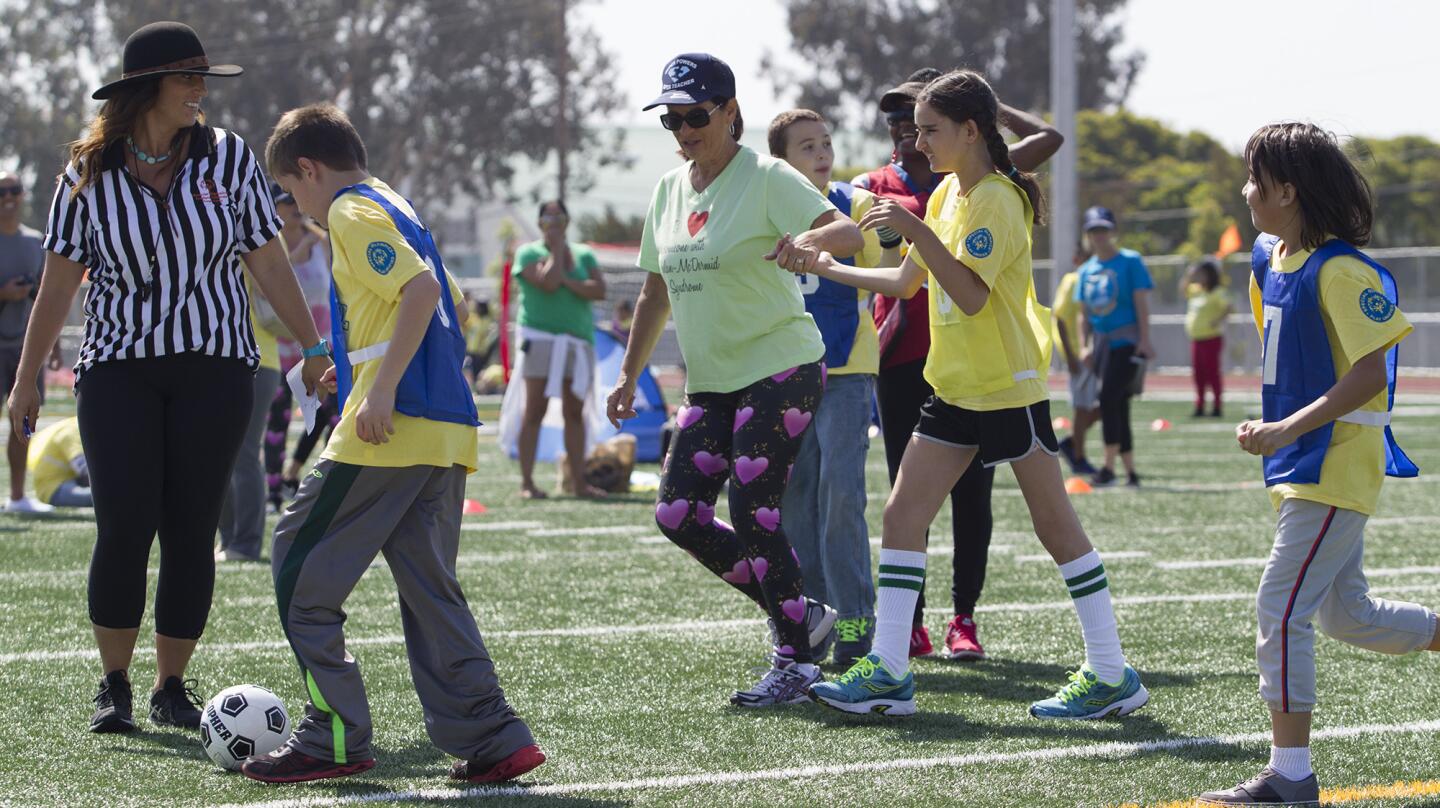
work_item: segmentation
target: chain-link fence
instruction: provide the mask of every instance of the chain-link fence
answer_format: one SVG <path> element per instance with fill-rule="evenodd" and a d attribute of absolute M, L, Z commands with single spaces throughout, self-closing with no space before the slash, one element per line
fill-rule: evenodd
<path fill-rule="evenodd" d="M 1392 271 L 1401 293 L 1401 308 L 1417 329 L 1404 343 L 1401 362 L 1406 369 L 1440 372 L 1440 278 L 1430 281 L 1429 272 L 1440 272 L 1440 247 L 1373 249 L 1367 253 Z M 1188 262 L 1182 255 L 1151 256 L 1145 259 L 1155 282 L 1152 310 L 1152 339 L 1158 355 L 1155 365 L 1160 368 L 1189 366 L 1189 343 L 1184 334 L 1184 303 L 1177 283 Z M 1260 366 L 1259 348 L 1247 297 L 1249 266 L 1248 253 L 1233 255 L 1223 263 L 1235 309 L 1226 327 L 1225 369 L 1248 371 Z M 621 249 L 598 250 L 608 287 L 607 300 L 594 304 L 596 323 L 609 323 L 616 301 L 636 299 L 648 273 L 634 267 L 634 252 Z M 673 324 L 669 322 L 650 362 L 664 368 L 683 364 Z M 62 348 L 68 362 L 74 359 L 81 335 L 83 289 L 62 336 Z M 1049 260 L 1035 262 L 1036 295 L 1048 305 L 1060 274 Z M 462 286 L 480 299 L 489 299 L 498 313 L 499 293 L 493 278 L 461 278 Z"/>

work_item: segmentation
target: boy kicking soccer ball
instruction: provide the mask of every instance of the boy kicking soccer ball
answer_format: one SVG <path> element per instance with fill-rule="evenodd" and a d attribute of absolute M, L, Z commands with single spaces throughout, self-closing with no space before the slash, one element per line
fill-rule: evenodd
<path fill-rule="evenodd" d="M 293 110 L 281 117 L 266 147 L 271 173 L 306 214 L 329 226 L 334 256 L 331 306 L 335 383 L 343 413 L 319 461 L 277 526 L 273 546 L 273 571 L 282 626 L 301 667 L 310 701 L 291 738 L 277 751 L 245 762 L 243 774 L 264 782 L 297 782 L 359 773 L 374 767 L 369 709 L 358 665 L 345 649 L 343 603 L 377 554 L 383 553 L 396 582 L 410 668 L 431 741 L 456 758 L 450 777 L 475 782 L 508 781 L 545 762 L 528 728 L 506 701 L 455 573 L 465 481 L 478 463 L 477 411 L 462 372 L 465 342 L 454 302 L 462 296 L 447 275 L 431 235 L 407 201 L 367 171 L 365 147 L 349 120 L 334 105 L 320 104 Z"/>

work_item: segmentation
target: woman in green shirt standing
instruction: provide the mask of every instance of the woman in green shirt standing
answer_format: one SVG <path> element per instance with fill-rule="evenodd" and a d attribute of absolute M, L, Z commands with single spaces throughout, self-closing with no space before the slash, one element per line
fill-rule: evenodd
<path fill-rule="evenodd" d="M 564 444 L 576 495 L 583 497 L 601 497 L 603 492 L 585 483 L 586 435 L 583 406 L 593 380 L 595 361 L 591 302 L 605 299 L 606 289 L 594 252 L 583 244 L 567 242 L 568 212 L 562 200 L 542 203 L 538 221 L 543 239 L 519 247 L 511 268 L 520 291 L 518 323 L 521 353 L 516 375 L 523 379 L 525 398 L 517 449 L 522 473 L 522 497 L 545 498 L 532 477 L 541 426 L 551 398 L 561 397 L 564 420 Z"/>
<path fill-rule="evenodd" d="M 731 703 L 748 708 L 808 701 L 807 689 L 822 678 L 811 656 L 811 644 L 827 636 L 836 616 L 832 608 L 804 598 L 800 566 L 782 530 L 781 502 L 801 440 L 813 418 L 824 384 L 823 343 L 794 280 L 772 262 L 778 242 L 788 235 L 833 254 L 852 256 L 865 245 L 857 225 L 834 209 L 817 188 L 787 163 L 739 145 L 743 122 L 735 97 L 734 76 L 727 64 L 707 53 L 676 56 L 663 70 L 663 93 L 644 108 L 667 107 L 660 121 L 674 136 L 687 162 L 664 176 L 656 187 L 644 228 L 638 265 L 650 272 L 639 296 L 622 369 L 606 409 L 612 423 L 632 416 L 636 379 L 654 349 L 671 309 L 688 373 L 685 401 L 676 414 L 678 430 L 667 457 L 655 515 L 661 530 L 671 540 L 768 613 L 773 630 L 772 667 L 755 687 L 733 694 Z M 729 509 L 733 526 L 717 517 L 717 498 L 730 478 Z"/>

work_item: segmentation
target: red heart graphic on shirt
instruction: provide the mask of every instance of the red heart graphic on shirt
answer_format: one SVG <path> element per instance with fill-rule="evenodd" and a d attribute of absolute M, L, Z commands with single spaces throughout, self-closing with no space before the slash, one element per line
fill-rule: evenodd
<path fill-rule="evenodd" d="M 703 228 L 708 218 L 708 211 L 702 211 L 700 212 L 693 212 L 688 216 L 687 224 L 690 235 L 693 237 Z"/>

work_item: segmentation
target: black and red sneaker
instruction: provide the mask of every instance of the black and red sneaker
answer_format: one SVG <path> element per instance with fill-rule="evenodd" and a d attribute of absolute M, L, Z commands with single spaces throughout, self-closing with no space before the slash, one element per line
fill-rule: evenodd
<path fill-rule="evenodd" d="M 165 681 L 161 689 L 152 693 L 149 716 L 151 723 L 160 726 L 172 726 L 191 729 L 198 729 L 201 722 L 201 708 L 204 704 L 195 693 L 196 681 L 192 679 L 182 680 L 176 676 L 170 676 Z"/>
<path fill-rule="evenodd" d="M 125 670 L 117 670 L 109 673 L 101 679 L 97 695 L 93 699 L 96 709 L 91 719 L 90 731 L 98 733 L 122 733 L 135 731 L 136 727 L 133 716 L 133 696 L 130 683 Z"/>
<path fill-rule="evenodd" d="M 531 744 L 514 752 L 498 763 L 488 764 L 475 760 L 454 762 L 450 774 L 451 779 L 464 780 L 473 783 L 493 783 L 513 780 L 543 764 L 547 758 L 537 745 Z"/>
<path fill-rule="evenodd" d="M 341 763 L 319 759 L 298 751 L 288 743 L 265 755 L 249 758 L 243 763 L 241 771 L 245 776 L 258 781 L 273 783 L 292 783 L 347 776 L 367 771 L 376 765 L 376 760 L 372 758 Z"/>

